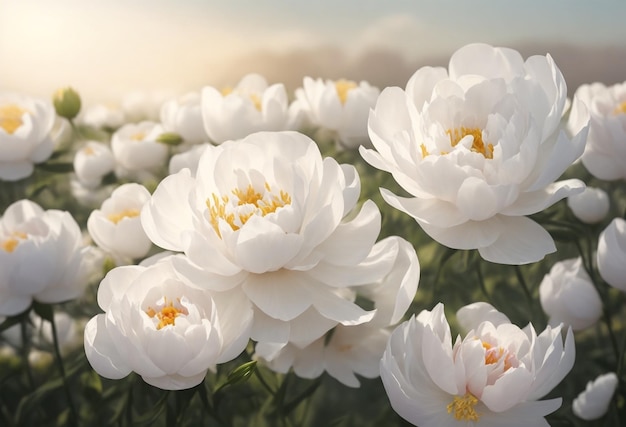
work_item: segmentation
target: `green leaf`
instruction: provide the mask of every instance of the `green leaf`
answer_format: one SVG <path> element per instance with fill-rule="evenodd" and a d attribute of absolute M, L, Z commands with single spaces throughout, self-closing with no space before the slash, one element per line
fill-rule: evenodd
<path fill-rule="evenodd" d="M 73 164 L 68 162 L 47 162 L 41 163 L 36 165 L 37 168 L 41 170 L 53 173 L 69 173 L 74 171 Z"/>
<path fill-rule="evenodd" d="M 50 304 L 46 304 L 35 301 L 33 303 L 33 308 L 36 314 L 38 315 L 45 320 L 49 322 L 53 322 L 53 306 Z"/>
<path fill-rule="evenodd" d="M 229 385 L 237 384 L 248 380 L 256 369 L 257 361 L 251 361 L 245 363 L 234 369 L 228 374 L 226 382 L 222 387 Z"/>
<path fill-rule="evenodd" d="M 148 412 L 143 414 L 139 417 L 133 419 L 133 426 L 153 425 L 165 410 L 167 405 L 167 399 L 169 395 L 169 391 L 164 391 L 163 396 L 157 401 L 152 410 Z"/>
<path fill-rule="evenodd" d="M 4 322 L 0 323 L 0 333 L 6 330 L 15 325 L 20 323 L 25 320 L 29 319 L 30 306 L 28 309 L 21 313 L 17 315 L 6 318 Z"/>

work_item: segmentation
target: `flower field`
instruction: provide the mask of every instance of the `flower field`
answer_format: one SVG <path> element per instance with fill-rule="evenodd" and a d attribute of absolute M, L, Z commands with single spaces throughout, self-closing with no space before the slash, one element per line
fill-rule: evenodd
<path fill-rule="evenodd" d="M 447 67 L 424 66 L 401 87 L 378 88 L 366 82 L 306 77 L 294 92 L 253 73 L 227 87 L 207 86 L 175 98 L 126 97 L 119 105 L 83 104 L 78 90 L 63 88 L 46 100 L 19 93 L 0 93 L 0 425 L 7 426 L 463 426 L 622 426 L 626 421 L 624 357 L 626 350 L 626 83 L 609 86 L 594 81 L 571 90 L 550 54 L 523 58 L 515 49 L 471 43 L 454 52 Z"/>

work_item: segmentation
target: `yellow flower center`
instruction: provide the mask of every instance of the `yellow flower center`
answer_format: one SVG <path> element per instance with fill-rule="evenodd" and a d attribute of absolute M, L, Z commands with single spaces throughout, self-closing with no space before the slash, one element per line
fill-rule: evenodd
<path fill-rule="evenodd" d="M 512 363 L 513 355 L 509 353 L 502 347 L 497 347 L 497 348 L 486 342 L 482 341 L 482 345 L 485 350 L 485 365 L 498 364 L 504 356 L 504 371 L 506 371 L 512 367 Z"/>
<path fill-rule="evenodd" d="M 482 154 L 486 159 L 493 159 L 493 152 L 494 148 L 492 144 L 485 144 L 482 137 L 482 130 L 478 128 L 473 128 L 459 127 L 461 128 L 448 129 L 446 132 L 450 138 L 451 146 L 454 147 L 465 137 L 469 135 L 473 136 L 473 142 L 471 147 L 471 151 Z"/>
<path fill-rule="evenodd" d="M 146 136 L 145 132 L 140 132 L 137 132 L 131 135 L 130 138 L 133 141 L 142 141 L 145 137 Z"/>
<path fill-rule="evenodd" d="M 82 151 L 85 155 L 90 156 L 95 154 L 95 150 L 91 147 L 86 147 L 82 149 Z"/>
<path fill-rule="evenodd" d="M 622 114 L 626 114 L 626 101 L 625 101 L 621 103 L 614 109 L 614 114 L 617 115 Z"/>
<path fill-rule="evenodd" d="M 227 195 L 220 197 L 214 193 L 206 201 L 209 213 L 209 220 L 219 237 L 222 237 L 219 228 L 219 219 L 226 221 L 235 232 L 242 226 L 254 215 L 266 216 L 280 208 L 291 204 L 291 196 L 286 192 L 281 190 L 277 192 L 273 192 L 269 184 L 266 182 L 263 191 L 257 191 L 251 184 L 244 190 L 237 188 L 231 191 L 233 198 Z"/>
<path fill-rule="evenodd" d="M 254 93 L 250 94 L 248 94 L 249 99 L 250 99 L 254 106 L 258 111 L 262 111 L 262 99 L 258 94 Z M 233 93 L 237 93 L 230 87 L 224 87 L 221 91 L 222 96 L 224 96 L 224 97 Z"/>
<path fill-rule="evenodd" d="M 353 89 L 357 88 L 357 84 L 352 81 L 342 79 L 335 82 L 335 87 L 336 91 L 341 103 L 344 104 L 346 103 L 349 91 Z"/>
<path fill-rule="evenodd" d="M 18 128 L 22 126 L 23 123 L 22 116 L 29 111 L 27 111 L 14 104 L 10 104 L 8 105 L 0 106 L 0 128 L 4 129 L 7 134 L 13 134 Z"/>
<path fill-rule="evenodd" d="M 149 306 L 145 313 L 151 318 L 155 318 L 159 321 L 156 327 L 158 331 L 159 330 L 169 325 L 175 325 L 175 319 L 180 315 L 187 315 L 188 313 L 187 309 L 182 306 L 176 308 L 171 300 L 167 305 L 167 299 L 165 299 L 166 304 L 158 311 Z M 178 298 L 178 302 L 180 306 L 180 301 Z"/>
<path fill-rule="evenodd" d="M 25 240 L 28 236 L 24 233 L 20 232 L 14 232 L 9 237 L 2 241 L 0 245 L 4 251 L 9 253 L 13 252 L 20 242 L 21 240 Z"/>
<path fill-rule="evenodd" d="M 475 407 L 479 400 L 475 396 L 468 392 L 466 394 L 460 397 L 458 396 L 454 396 L 453 401 L 447 405 L 447 413 L 452 414 L 457 421 L 479 421 L 480 415 L 476 412 Z"/>
<path fill-rule="evenodd" d="M 139 216 L 140 212 L 138 209 L 125 209 L 125 210 L 107 215 L 107 219 L 114 223 L 114 224 L 118 224 L 119 222 L 125 218 L 131 218 Z"/>

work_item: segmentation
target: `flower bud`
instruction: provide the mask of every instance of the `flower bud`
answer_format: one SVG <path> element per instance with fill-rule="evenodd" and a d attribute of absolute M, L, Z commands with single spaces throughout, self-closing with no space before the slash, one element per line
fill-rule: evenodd
<path fill-rule="evenodd" d="M 598 419 L 605 415 L 618 383 L 618 379 L 615 373 L 611 372 L 600 376 L 593 381 L 588 382 L 585 390 L 576 397 L 573 402 L 572 409 L 575 415 L 580 418 L 586 420 L 593 420 Z"/>
<path fill-rule="evenodd" d="M 156 141 L 164 144 L 173 146 L 180 145 L 183 141 L 182 137 L 178 134 L 173 132 L 165 132 L 161 134 L 156 138 Z"/>
<path fill-rule="evenodd" d="M 577 218 L 581 221 L 588 224 L 598 223 L 604 219 L 609 210 L 609 199 L 607 193 L 603 190 L 598 188 L 586 187 L 584 191 L 575 195 L 571 196 L 567 198 L 567 204 Z"/>
<path fill-rule="evenodd" d="M 57 90 L 53 96 L 53 104 L 58 116 L 71 120 L 77 116 L 81 109 L 81 99 L 78 93 L 73 89 L 69 87 Z"/>

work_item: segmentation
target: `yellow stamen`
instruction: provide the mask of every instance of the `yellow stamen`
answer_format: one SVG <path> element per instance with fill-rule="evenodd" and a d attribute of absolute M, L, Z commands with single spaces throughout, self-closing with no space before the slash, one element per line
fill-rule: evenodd
<path fill-rule="evenodd" d="M 454 147 L 465 137 L 469 135 L 473 136 L 473 141 L 471 151 L 482 154 L 486 159 L 493 159 L 493 152 L 494 148 L 492 144 L 485 144 L 482 137 L 482 130 L 478 128 L 473 128 L 459 127 L 461 128 L 449 129 L 446 132 L 450 138 L 451 146 Z"/>
<path fill-rule="evenodd" d="M 139 132 L 132 134 L 130 137 L 131 140 L 136 141 L 142 141 L 145 137 L 146 136 L 145 132 Z"/>
<path fill-rule="evenodd" d="M 4 129 L 7 134 L 13 134 L 17 129 L 23 125 L 22 116 L 29 111 L 27 111 L 14 104 L 10 104 L 8 105 L 0 106 L 0 128 Z"/>
<path fill-rule="evenodd" d="M 422 157 L 423 158 L 424 158 L 429 155 L 429 153 L 425 145 L 422 143 L 420 146 Z"/>
<path fill-rule="evenodd" d="M 91 147 L 86 147 L 82 150 L 84 154 L 90 156 L 95 154 L 95 150 Z"/>
<path fill-rule="evenodd" d="M 626 101 L 625 101 L 621 103 L 615 108 L 613 113 L 616 115 L 621 114 L 626 114 Z"/>
<path fill-rule="evenodd" d="M 22 240 L 27 239 L 27 234 L 20 232 L 13 232 L 10 237 L 4 240 L 0 245 L 4 251 L 9 253 L 13 252 L 20 242 Z"/>
<path fill-rule="evenodd" d="M 262 111 L 262 98 L 257 94 L 253 93 L 248 95 L 249 99 L 250 99 L 254 106 L 258 111 Z M 227 87 L 222 88 L 221 92 L 222 96 L 226 97 L 227 96 L 234 93 L 238 93 L 232 88 L 227 86 Z"/>
<path fill-rule="evenodd" d="M 109 214 L 106 218 L 115 224 L 118 224 L 122 219 L 127 218 L 131 218 L 139 216 L 140 212 L 138 209 L 128 209 L 118 212 Z"/>
<path fill-rule="evenodd" d="M 187 310 L 183 307 L 180 308 L 174 307 L 173 301 L 166 305 L 159 311 L 154 310 L 151 306 L 146 311 L 147 315 L 152 318 L 156 317 L 160 321 L 157 325 L 157 331 L 169 325 L 175 325 L 175 321 L 176 317 L 182 314 L 187 315 L 188 314 Z"/>
<path fill-rule="evenodd" d="M 480 401 L 475 396 L 468 392 L 463 397 L 455 396 L 452 402 L 447 405 L 447 412 L 454 415 L 454 418 L 458 421 L 479 421 L 480 415 L 476 411 L 474 407 Z"/>
<path fill-rule="evenodd" d="M 352 81 L 342 79 L 335 82 L 335 87 L 336 91 L 341 103 L 344 104 L 346 103 L 349 91 L 353 89 L 357 88 L 357 84 Z"/>
<path fill-rule="evenodd" d="M 256 190 L 250 185 L 244 190 L 237 188 L 232 190 L 232 193 L 236 198 L 231 205 L 229 196 L 220 197 L 214 193 L 205 201 L 209 211 L 209 221 L 220 238 L 221 236 L 219 229 L 219 219 L 223 219 L 235 231 L 245 224 L 253 215 L 258 215 L 265 216 L 284 206 L 291 204 L 291 196 L 286 192 L 281 190 L 278 194 L 272 194 L 270 184 L 265 183 L 265 192 L 262 194 Z M 246 205 L 252 207 L 252 210 L 235 214 L 232 208 Z M 228 204 L 231 209 L 226 209 Z"/>

